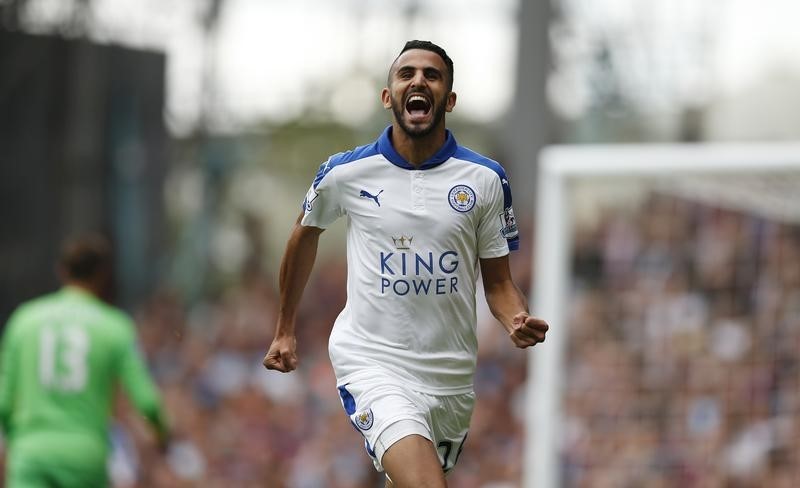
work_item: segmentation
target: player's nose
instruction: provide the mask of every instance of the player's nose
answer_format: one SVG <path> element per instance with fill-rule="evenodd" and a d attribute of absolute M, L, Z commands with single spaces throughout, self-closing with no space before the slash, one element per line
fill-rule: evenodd
<path fill-rule="evenodd" d="M 417 70 L 411 80 L 411 87 L 419 87 L 427 85 L 427 81 L 422 70 Z"/>

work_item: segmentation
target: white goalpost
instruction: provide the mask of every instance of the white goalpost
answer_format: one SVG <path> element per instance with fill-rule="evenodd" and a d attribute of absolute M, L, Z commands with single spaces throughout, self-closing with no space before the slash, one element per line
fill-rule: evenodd
<path fill-rule="evenodd" d="M 562 477 L 562 456 L 560 448 L 565 436 L 562 399 L 566 376 L 566 353 L 570 332 L 568 326 L 572 288 L 570 264 L 572 258 L 574 210 L 587 202 L 575 198 L 574 190 L 582 185 L 625 180 L 622 191 L 637 191 L 644 187 L 722 208 L 746 212 L 783 222 L 800 223 L 800 143 L 744 143 L 551 146 L 540 153 L 536 215 L 532 311 L 551 325 L 546 342 L 529 352 L 527 397 L 525 411 L 526 428 L 522 486 L 529 488 L 555 488 L 568 485 Z"/>

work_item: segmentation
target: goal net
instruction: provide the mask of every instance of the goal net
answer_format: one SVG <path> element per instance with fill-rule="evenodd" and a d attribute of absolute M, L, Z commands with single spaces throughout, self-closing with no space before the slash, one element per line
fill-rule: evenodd
<path fill-rule="evenodd" d="M 524 484 L 528 487 L 800 486 L 800 159 L 800 143 L 755 144 L 568 146 L 547 148 L 541 154 L 537 208 L 533 311 L 552 325 L 545 343 L 530 351 Z"/>

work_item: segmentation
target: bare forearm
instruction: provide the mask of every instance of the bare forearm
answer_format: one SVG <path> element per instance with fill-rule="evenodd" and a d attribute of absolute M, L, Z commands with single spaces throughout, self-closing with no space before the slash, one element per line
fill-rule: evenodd
<path fill-rule="evenodd" d="M 304 227 L 297 223 L 289 239 L 284 256 L 281 263 L 279 278 L 280 299 L 276 335 L 294 335 L 294 324 L 299 303 L 313 267 L 316 256 L 319 236 L 321 229 Z"/>
<path fill-rule="evenodd" d="M 490 310 L 507 331 L 513 343 L 520 348 L 526 348 L 544 341 L 545 334 L 549 327 L 546 322 L 541 319 L 529 316 L 527 302 L 524 296 L 514 283 L 511 277 L 507 255 L 499 258 L 481 260 L 481 269 L 486 297 Z"/>
<path fill-rule="evenodd" d="M 278 316 L 275 333 L 272 343 L 262 362 L 267 369 L 283 372 L 289 372 L 297 368 L 298 361 L 296 353 L 295 322 L 298 306 L 315 261 L 319 236 L 324 229 L 313 227 L 305 227 L 300 224 L 302 218 L 302 214 L 298 219 L 290 237 L 281 264 L 279 278 L 280 299 Z"/>
<path fill-rule="evenodd" d="M 513 317 L 522 312 L 528 312 L 528 306 L 524 296 L 516 285 L 510 279 L 496 284 L 485 290 L 485 296 L 490 309 L 493 315 L 503 326 L 507 332 L 511 332 L 514 328 L 513 323 Z"/>

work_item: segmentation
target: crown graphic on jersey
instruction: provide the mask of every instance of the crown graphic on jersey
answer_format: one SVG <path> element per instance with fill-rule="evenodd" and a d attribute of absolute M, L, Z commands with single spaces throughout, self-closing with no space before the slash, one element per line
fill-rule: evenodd
<path fill-rule="evenodd" d="M 391 236 L 395 247 L 399 250 L 406 250 L 410 249 L 410 245 L 413 239 L 413 236 L 408 236 L 402 235 L 398 237 Z"/>

